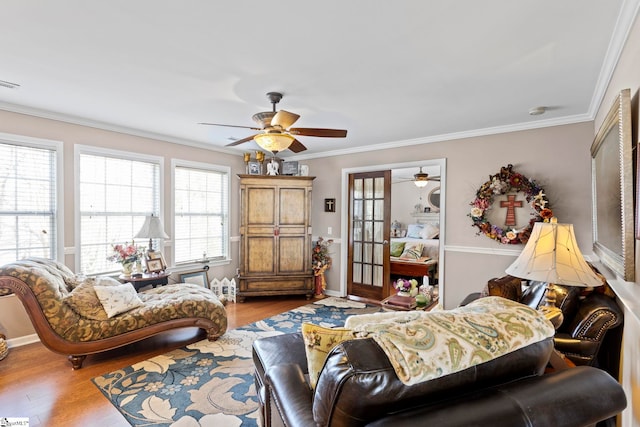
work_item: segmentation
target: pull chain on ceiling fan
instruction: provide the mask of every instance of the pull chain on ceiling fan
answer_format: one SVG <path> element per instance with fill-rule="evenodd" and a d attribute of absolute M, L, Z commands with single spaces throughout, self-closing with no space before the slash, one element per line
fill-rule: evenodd
<path fill-rule="evenodd" d="M 289 128 L 301 117 L 297 114 L 293 113 L 284 110 L 276 111 L 276 105 L 283 97 L 282 93 L 276 92 L 268 92 L 267 97 L 272 104 L 272 112 L 260 112 L 253 115 L 252 118 L 260 127 L 254 127 L 209 123 L 200 123 L 198 124 L 250 129 L 260 131 L 260 133 L 235 141 L 226 146 L 235 146 L 253 140 L 264 149 L 275 153 L 288 149 L 296 153 L 306 150 L 306 147 L 293 135 L 320 137 L 345 138 L 348 131 L 337 129 L 311 128 Z"/>

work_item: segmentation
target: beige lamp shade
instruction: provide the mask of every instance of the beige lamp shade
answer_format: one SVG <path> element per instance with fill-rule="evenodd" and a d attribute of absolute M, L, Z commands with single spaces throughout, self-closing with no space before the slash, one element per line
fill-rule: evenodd
<path fill-rule="evenodd" d="M 512 276 L 525 279 L 569 286 L 586 287 L 595 287 L 603 285 L 602 281 L 585 261 L 576 241 L 572 224 L 561 224 L 553 221 L 548 223 L 541 222 L 535 223 L 530 238 L 525 247 L 515 262 L 506 269 L 506 273 Z"/>
<path fill-rule="evenodd" d="M 294 137 L 288 134 L 278 133 L 266 133 L 264 134 L 259 134 L 254 136 L 254 141 L 261 147 L 266 150 L 273 152 L 278 152 L 282 151 L 286 149 L 292 144 L 295 139 Z"/>
<path fill-rule="evenodd" d="M 164 226 L 160 218 L 153 215 L 145 217 L 145 221 L 140 231 L 133 238 L 149 238 L 149 246 L 148 250 L 153 252 L 152 243 L 152 239 L 156 239 L 160 238 L 164 239 L 168 239 L 169 237 L 164 230 Z"/>

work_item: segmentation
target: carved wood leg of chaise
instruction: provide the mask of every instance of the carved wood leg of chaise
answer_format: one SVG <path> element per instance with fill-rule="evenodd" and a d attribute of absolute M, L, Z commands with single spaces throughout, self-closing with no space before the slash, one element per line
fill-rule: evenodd
<path fill-rule="evenodd" d="M 68 358 L 72 365 L 72 369 L 74 370 L 81 369 L 83 363 L 86 358 L 86 355 L 69 355 Z"/>

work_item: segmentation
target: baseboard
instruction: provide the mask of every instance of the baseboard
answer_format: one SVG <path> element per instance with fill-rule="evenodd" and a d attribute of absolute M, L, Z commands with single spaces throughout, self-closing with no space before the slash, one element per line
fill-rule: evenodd
<path fill-rule="evenodd" d="M 36 334 L 30 334 L 32 335 L 27 335 L 16 338 L 11 339 L 7 339 L 7 344 L 9 348 L 13 348 L 18 347 L 29 344 L 35 343 L 40 341 L 38 335 Z"/>

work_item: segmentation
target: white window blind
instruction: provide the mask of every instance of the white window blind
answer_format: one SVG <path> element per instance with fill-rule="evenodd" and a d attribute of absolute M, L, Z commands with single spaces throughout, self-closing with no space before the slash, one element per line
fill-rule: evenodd
<path fill-rule="evenodd" d="M 80 270 L 85 274 L 93 274 L 117 271 L 121 266 L 106 259 L 112 254 L 112 246 L 118 244 L 131 243 L 143 224 L 146 216 L 152 214 L 159 216 L 160 198 L 160 166 L 158 162 L 114 157 L 96 154 L 79 153 L 79 215 L 80 219 L 79 236 L 79 260 Z M 137 244 L 147 247 L 148 239 L 143 239 Z"/>
<path fill-rule="evenodd" d="M 226 259 L 228 255 L 228 200 L 229 174 L 228 169 L 221 170 L 214 167 L 210 168 L 176 165 L 174 169 L 174 236 L 172 236 L 174 243 L 174 255 L 176 263 L 186 263 L 206 258 L 211 260 Z"/>
<path fill-rule="evenodd" d="M 0 265 L 30 256 L 35 256 L 53 259 L 57 259 L 57 201 L 56 197 L 57 187 L 57 155 L 56 150 L 4 143 L 0 143 Z"/>

